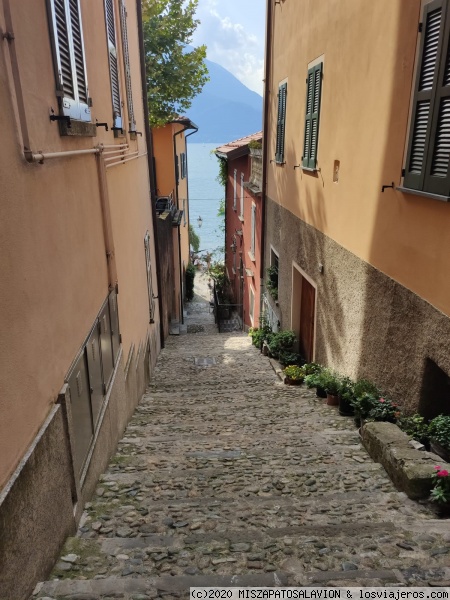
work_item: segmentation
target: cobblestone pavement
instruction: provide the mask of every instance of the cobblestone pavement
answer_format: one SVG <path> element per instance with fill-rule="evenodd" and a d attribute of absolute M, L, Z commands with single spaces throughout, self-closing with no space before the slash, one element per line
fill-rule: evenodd
<path fill-rule="evenodd" d="M 396 491 L 380 464 L 373 463 L 362 447 L 352 420 L 340 416 L 305 388 L 285 386 L 279 381 L 268 360 L 254 348 L 245 334 L 215 334 L 207 300 L 197 297 L 187 319 L 204 327 L 196 333 L 170 338 L 160 356 L 153 381 L 132 418 L 106 473 L 101 477 L 94 500 L 88 504 L 77 537 L 69 539 L 49 581 L 37 590 L 38 598 L 75 600 L 172 598 L 188 596 L 189 585 L 312 585 L 327 586 L 450 585 L 450 521 L 437 520 L 433 512 Z M 212 358 L 210 366 L 196 366 L 195 359 Z"/>

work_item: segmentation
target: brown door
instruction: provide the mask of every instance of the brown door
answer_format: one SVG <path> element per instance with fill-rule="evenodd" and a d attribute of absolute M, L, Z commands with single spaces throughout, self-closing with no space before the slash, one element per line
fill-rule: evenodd
<path fill-rule="evenodd" d="M 303 276 L 302 281 L 301 296 L 300 319 L 299 350 L 300 354 L 309 362 L 313 361 L 314 329 L 315 295 L 315 289 Z"/>

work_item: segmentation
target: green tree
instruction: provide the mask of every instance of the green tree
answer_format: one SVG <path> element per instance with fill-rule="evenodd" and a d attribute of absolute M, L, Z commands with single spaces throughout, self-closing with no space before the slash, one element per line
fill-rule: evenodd
<path fill-rule="evenodd" d="M 200 243 L 200 238 L 196 232 L 195 231 L 191 223 L 189 225 L 189 240 L 190 246 L 192 246 L 193 251 L 197 253 L 199 251 Z"/>
<path fill-rule="evenodd" d="M 143 15 L 144 42 L 146 58 L 146 70 L 150 119 L 152 126 L 164 125 L 179 113 L 184 113 L 191 105 L 193 98 L 200 93 L 204 85 L 208 80 L 208 72 L 204 60 L 206 56 L 206 45 L 188 51 L 186 47 L 191 41 L 199 20 L 194 18 L 199 0 L 142 0 Z"/>

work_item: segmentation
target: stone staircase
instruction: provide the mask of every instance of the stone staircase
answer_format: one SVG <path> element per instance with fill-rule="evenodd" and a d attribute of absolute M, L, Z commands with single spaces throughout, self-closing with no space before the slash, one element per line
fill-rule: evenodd
<path fill-rule="evenodd" d="M 212 332 L 170 337 L 160 357 L 153 382 L 136 411 L 91 503 L 87 505 L 77 536 L 69 539 L 48 581 L 36 588 L 34 598 L 84 600 L 123 598 L 129 600 L 188 597 L 190 586 L 249 586 L 312 585 L 327 586 L 450 585 L 450 521 L 437 519 L 430 506 L 413 502 L 395 489 L 381 466 L 373 462 L 362 447 L 352 419 L 342 417 L 303 387 L 283 386 L 273 371 L 268 360 L 251 346 L 249 337 L 241 334 L 216 334 Z M 197 367 L 194 359 L 215 358 L 215 364 Z"/>

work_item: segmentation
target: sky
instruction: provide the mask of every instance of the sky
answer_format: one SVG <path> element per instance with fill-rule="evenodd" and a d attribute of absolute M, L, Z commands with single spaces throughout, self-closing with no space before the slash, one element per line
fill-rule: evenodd
<path fill-rule="evenodd" d="M 265 10 L 266 0 L 199 0 L 196 16 L 201 22 L 193 36 L 192 45 L 197 46 L 203 44 L 207 45 L 207 58 L 219 64 L 233 74 L 246 86 L 262 95 L 263 87 Z"/>

